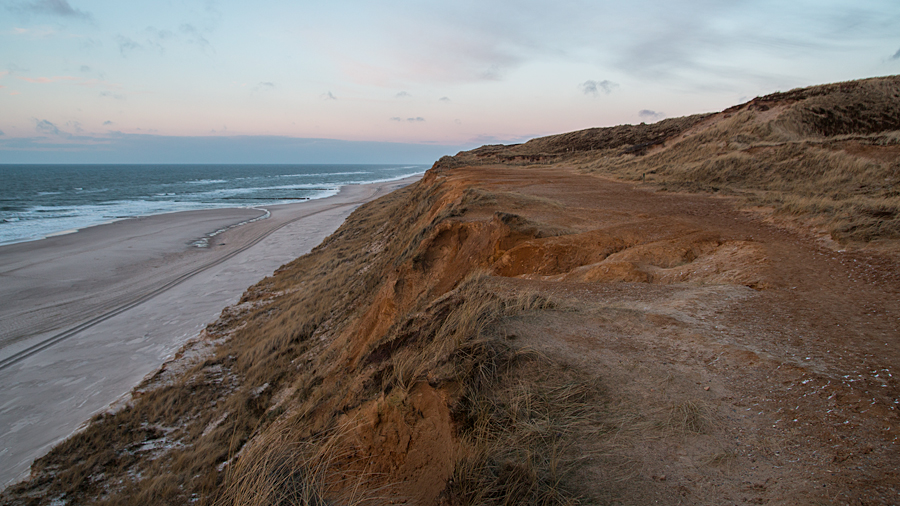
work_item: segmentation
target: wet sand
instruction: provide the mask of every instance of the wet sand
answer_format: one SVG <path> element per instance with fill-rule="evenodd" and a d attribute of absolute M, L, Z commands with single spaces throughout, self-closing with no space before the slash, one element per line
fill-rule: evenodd
<path fill-rule="evenodd" d="M 182 212 L 120 221 L 42 240 L 0 247 L 0 464 L 0 486 L 25 476 L 31 462 L 78 428 L 80 424 L 127 392 L 214 319 L 225 306 L 237 302 L 244 290 L 285 263 L 311 250 L 335 230 L 357 206 L 418 179 L 411 178 L 401 181 L 344 187 L 335 197 L 262 209 L 228 209 Z M 207 248 L 194 245 L 212 232 L 233 227 L 209 239 Z M 271 216 L 251 223 L 240 224 L 267 214 Z"/>

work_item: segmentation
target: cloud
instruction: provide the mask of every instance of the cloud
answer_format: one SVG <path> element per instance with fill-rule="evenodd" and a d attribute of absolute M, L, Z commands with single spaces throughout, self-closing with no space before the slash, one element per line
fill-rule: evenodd
<path fill-rule="evenodd" d="M 479 77 L 484 80 L 494 81 L 498 81 L 502 79 L 503 74 L 501 65 L 497 64 L 492 64 L 488 69 L 480 73 Z"/>
<path fill-rule="evenodd" d="M 57 135 L 61 135 L 61 132 L 57 126 L 47 120 L 35 120 L 36 122 L 35 128 L 37 132 L 46 134 Z"/>
<path fill-rule="evenodd" d="M 51 83 L 59 81 L 69 81 L 78 80 L 78 78 L 71 76 L 56 76 L 52 77 L 39 77 L 35 78 L 21 77 L 16 77 L 20 80 L 32 83 L 42 84 Z"/>
<path fill-rule="evenodd" d="M 5 134 L 1 129 L 0 131 L 0 136 L 6 135 Z"/>
<path fill-rule="evenodd" d="M 48 84 L 60 82 L 70 82 L 75 85 L 93 88 L 97 87 L 111 89 L 122 89 L 121 85 L 98 79 L 85 79 L 80 77 L 68 76 L 36 77 L 14 76 L 19 80 L 34 84 Z M 101 92 L 100 96 L 114 96 L 108 92 Z M 124 98 L 116 94 L 114 98 Z"/>
<path fill-rule="evenodd" d="M 142 47 L 139 43 L 129 38 L 122 35 L 117 35 L 116 39 L 120 52 L 123 57 L 133 50 L 138 49 Z"/>
<path fill-rule="evenodd" d="M 34 1 L 20 4 L 11 8 L 13 10 L 38 14 L 44 14 L 64 17 L 85 19 L 86 20 L 91 19 L 91 15 L 80 10 L 74 8 L 69 4 L 67 0 L 36 0 Z"/>
<path fill-rule="evenodd" d="M 890 58 L 893 60 L 900 60 L 900 49 L 898 49 L 896 53 Z"/>
<path fill-rule="evenodd" d="M 66 126 L 71 128 L 75 130 L 75 132 L 80 133 L 84 132 L 81 123 L 77 121 L 68 121 L 67 123 L 66 121 Z"/>
<path fill-rule="evenodd" d="M 849 54 L 880 40 L 896 40 L 896 2 L 881 0 L 873 2 L 775 2 L 768 0 L 725 2 L 702 0 L 695 2 L 604 2 L 602 9 L 592 0 L 561 0 L 548 10 L 545 2 L 526 0 L 510 10 L 505 2 L 406 2 L 404 11 L 389 14 L 401 18 L 408 30 L 393 30 L 385 48 L 375 36 L 370 47 L 354 52 L 347 46 L 342 53 L 355 55 L 345 68 L 356 77 L 389 83 L 417 81 L 452 83 L 506 79 L 512 71 L 527 65 L 549 61 L 591 65 L 633 77 L 666 80 L 665 87 L 684 86 L 699 87 L 753 79 L 768 83 L 799 70 L 790 61 L 820 61 L 830 53 Z M 363 62 L 380 68 L 375 78 L 372 72 L 355 72 Z M 350 45 L 339 40 L 343 34 L 335 31 L 328 43 Z M 769 66 L 761 60 L 784 62 L 787 66 Z"/>
<path fill-rule="evenodd" d="M 179 32 L 184 36 L 189 43 L 197 45 L 204 49 L 212 47 L 209 42 L 199 30 L 190 24 L 185 23 L 179 26 Z"/>
<path fill-rule="evenodd" d="M 112 121 L 108 120 L 105 121 L 101 124 L 105 126 L 106 126 L 114 124 Z"/>
<path fill-rule="evenodd" d="M 80 68 L 80 71 L 83 72 L 88 73 L 86 72 L 91 72 L 92 68 L 86 65 L 82 65 Z"/>
<path fill-rule="evenodd" d="M 321 98 L 325 100 L 337 100 L 337 98 L 330 90 L 326 93 L 321 95 Z"/>
<path fill-rule="evenodd" d="M 599 81 L 589 80 L 579 85 L 585 95 L 589 95 L 598 96 L 599 91 L 609 95 L 614 89 L 620 87 L 617 83 L 607 80 Z"/>
<path fill-rule="evenodd" d="M 439 101 L 447 103 L 451 102 L 451 99 L 448 97 L 444 96 L 439 99 Z"/>
<path fill-rule="evenodd" d="M 783 85 L 787 79 L 792 85 L 809 84 L 813 75 L 824 75 L 802 70 L 796 61 L 817 61 L 819 66 L 838 67 L 837 63 L 880 39 L 896 40 L 896 2 L 890 5 L 894 10 L 889 16 L 885 10 L 889 2 L 777 2 L 752 0 L 744 2 L 704 2 L 661 2 L 652 9 L 646 9 L 646 4 L 634 3 L 626 8 L 630 23 L 621 18 L 616 20 L 629 30 L 618 28 L 607 36 L 615 40 L 602 47 L 616 47 L 615 51 L 599 55 L 602 62 L 645 81 L 667 82 L 667 87 L 687 85 L 695 90 L 742 88 L 750 81 L 769 90 Z"/>
<path fill-rule="evenodd" d="M 396 121 L 398 122 L 402 121 L 402 118 L 398 117 L 391 117 L 390 120 L 392 121 Z"/>
<path fill-rule="evenodd" d="M 113 98 L 119 100 L 125 100 L 125 96 L 107 91 L 103 91 L 99 93 L 99 96 L 109 98 Z"/>
<path fill-rule="evenodd" d="M 15 64 L 11 64 L 7 66 L 7 70 L 5 72 L 8 74 L 13 74 L 19 72 L 26 72 L 30 70 L 27 68 L 21 67 Z M 0 77 L 2 77 L 2 74 L 0 74 Z"/>
<path fill-rule="evenodd" d="M 153 26 L 148 26 L 142 31 L 146 38 L 145 45 L 155 47 L 163 55 L 171 44 L 188 44 L 197 46 L 204 52 L 212 47 L 201 31 L 191 24 L 183 23 L 176 29 L 160 29 Z"/>
<path fill-rule="evenodd" d="M 484 134 L 480 134 L 471 138 L 469 142 L 477 145 L 498 144 L 515 144 L 524 142 L 538 136 L 536 135 L 529 135 L 523 136 L 519 135 L 499 136 Z"/>
<path fill-rule="evenodd" d="M 405 91 L 401 91 L 394 96 L 397 98 L 411 98 L 412 96 L 411 94 Z"/>
<path fill-rule="evenodd" d="M 275 83 L 270 81 L 260 82 L 256 85 L 251 88 L 251 93 L 264 92 L 270 91 L 276 89 Z"/>
<path fill-rule="evenodd" d="M 664 113 L 646 109 L 638 111 L 638 115 L 643 119 L 651 121 L 657 121 L 666 117 Z"/>
<path fill-rule="evenodd" d="M 160 54 L 165 54 L 166 50 L 166 46 L 164 44 L 175 38 L 175 33 L 170 30 L 164 29 L 158 29 L 152 26 L 149 26 L 144 29 L 144 33 L 146 37 L 145 44 L 147 46 L 156 48 Z"/>
<path fill-rule="evenodd" d="M 375 64 L 378 68 L 377 78 L 387 83 L 418 82 L 464 83 L 486 81 L 499 81 L 528 61 L 556 52 L 554 47 L 548 51 L 538 39 L 543 38 L 546 25 L 546 8 L 532 1 L 516 5 L 516 9 L 507 9 L 502 3 L 465 1 L 440 4 L 428 3 L 407 3 L 404 12 L 396 14 L 409 29 L 391 31 L 384 45 L 367 48 L 368 54 L 344 52 L 355 56 L 346 65 L 348 73 L 355 74 L 360 64 Z M 373 73 L 367 73 L 363 77 L 371 79 Z M 416 44 L 409 44 L 410 39 L 417 40 Z M 554 33 L 546 37 L 554 40 Z"/>
<path fill-rule="evenodd" d="M 164 29 L 160 30 L 155 28 L 151 26 L 149 26 L 144 30 L 152 36 L 160 40 L 164 40 L 172 38 L 176 35 L 170 30 Z"/>
<path fill-rule="evenodd" d="M 411 117 L 404 119 L 400 117 L 391 117 L 390 120 L 393 121 L 400 122 L 404 121 L 412 123 L 419 122 L 423 122 L 426 120 L 422 117 Z"/>
<path fill-rule="evenodd" d="M 58 33 L 55 29 L 48 27 L 40 27 L 33 29 L 14 27 L 12 33 L 15 35 L 27 36 L 33 39 L 40 38 L 49 38 L 58 34 Z"/>

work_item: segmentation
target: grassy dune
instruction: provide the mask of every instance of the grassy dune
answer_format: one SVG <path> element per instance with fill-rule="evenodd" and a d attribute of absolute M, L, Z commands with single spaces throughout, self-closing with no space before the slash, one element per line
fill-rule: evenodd
<path fill-rule="evenodd" d="M 564 163 L 595 174 L 651 183 L 668 190 L 709 192 L 743 196 L 749 204 L 772 206 L 779 213 L 811 218 L 843 243 L 900 238 L 900 77 L 887 77 L 818 86 L 765 96 L 718 113 L 663 120 L 655 124 L 592 129 L 541 138 L 516 146 L 487 146 L 441 162 L 450 166 L 491 163 Z"/>

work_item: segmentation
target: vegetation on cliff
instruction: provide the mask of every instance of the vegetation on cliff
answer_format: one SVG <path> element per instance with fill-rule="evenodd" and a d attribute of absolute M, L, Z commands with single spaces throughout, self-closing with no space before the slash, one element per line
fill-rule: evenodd
<path fill-rule="evenodd" d="M 878 239 L 900 239 L 900 78 L 887 77 L 824 85 L 760 97 L 718 113 L 663 120 L 657 123 L 592 129 L 540 138 L 515 146 L 486 146 L 440 162 L 446 166 L 492 163 L 565 163 L 595 174 L 652 183 L 669 190 L 713 192 L 746 197 L 753 204 L 775 207 L 781 213 L 812 217 L 840 241 L 868 242 Z"/>

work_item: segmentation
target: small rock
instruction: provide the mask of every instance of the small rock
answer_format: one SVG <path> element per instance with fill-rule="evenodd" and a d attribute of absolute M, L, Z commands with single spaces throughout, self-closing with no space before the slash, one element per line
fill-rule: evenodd
<path fill-rule="evenodd" d="M 708 391 L 711 389 L 709 388 L 711 387 L 708 386 L 704 387 L 705 392 L 706 391 Z"/>

